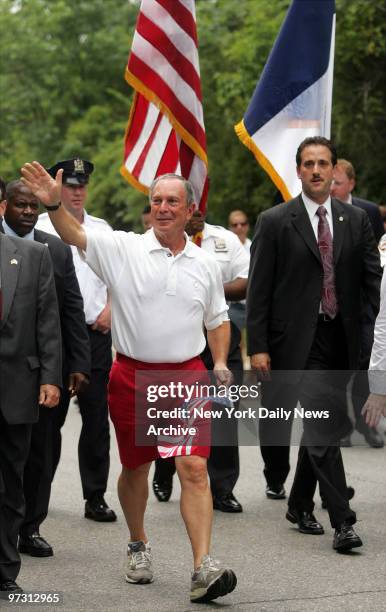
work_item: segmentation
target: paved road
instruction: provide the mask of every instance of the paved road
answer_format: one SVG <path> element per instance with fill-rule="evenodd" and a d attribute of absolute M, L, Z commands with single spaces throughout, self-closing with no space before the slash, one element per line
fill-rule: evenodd
<path fill-rule="evenodd" d="M 326 528 L 325 536 L 300 535 L 284 518 L 286 505 L 284 501 L 269 501 L 265 498 L 259 449 L 249 447 L 241 449 L 241 476 L 235 492 L 244 506 L 244 514 L 233 516 L 215 512 L 213 541 L 214 556 L 224 561 L 234 569 L 238 577 L 238 587 L 230 596 L 200 608 L 230 609 L 243 611 L 324 612 L 337 610 L 347 612 L 386 610 L 386 449 L 374 450 L 363 445 L 343 450 L 349 483 L 357 489 L 353 505 L 359 517 L 357 528 L 366 545 L 350 555 L 340 556 L 332 550 L 332 531 L 325 511 L 321 510 L 319 497 L 317 501 L 316 515 Z M 98 524 L 83 518 L 83 503 L 77 465 L 77 442 L 80 425 L 80 414 L 72 406 L 65 426 L 63 456 L 54 484 L 50 513 L 41 532 L 54 547 L 55 556 L 46 560 L 24 556 L 19 581 L 25 590 L 61 591 L 65 602 L 59 606 L 13 606 L 14 609 L 56 610 L 60 612 L 125 611 L 156 612 L 197 610 L 201 605 L 189 603 L 188 595 L 191 565 L 190 548 L 179 513 L 179 490 L 177 485 L 169 504 L 159 504 L 151 494 L 148 507 L 147 526 L 154 552 L 156 579 L 152 585 L 127 585 L 123 578 L 127 532 L 116 494 L 116 480 L 120 468 L 114 439 L 112 435 L 112 462 L 107 501 L 118 512 L 119 520 L 112 524 Z M 294 447 L 292 466 L 297 457 Z"/>

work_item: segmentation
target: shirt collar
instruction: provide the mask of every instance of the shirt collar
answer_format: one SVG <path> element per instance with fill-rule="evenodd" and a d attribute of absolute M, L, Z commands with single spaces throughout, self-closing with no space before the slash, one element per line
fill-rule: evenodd
<path fill-rule="evenodd" d="M 159 250 L 163 250 L 169 252 L 168 248 L 161 245 L 156 236 L 153 227 L 143 235 L 145 246 L 148 252 L 151 252 Z M 179 255 L 185 255 L 188 257 L 195 257 L 196 255 L 195 249 L 197 248 L 196 245 L 192 244 L 190 240 L 188 235 L 184 231 L 185 242 L 185 246 Z"/>
<path fill-rule="evenodd" d="M 28 233 L 22 237 L 17 234 L 6 222 L 4 218 L 3 219 L 3 225 L 4 233 L 7 235 L 11 236 L 28 240 L 34 241 L 34 228 Z"/>
<path fill-rule="evenodd" d="M 320 205 L 309 198 L 302 192 L 301 196 L 304 203 L 306 209 L 311 220 L 315 216 L 318 209 Z M 332 217 L 331 202 L 331 196 L 329 196 L 323 204 L 329 216 Z"/>

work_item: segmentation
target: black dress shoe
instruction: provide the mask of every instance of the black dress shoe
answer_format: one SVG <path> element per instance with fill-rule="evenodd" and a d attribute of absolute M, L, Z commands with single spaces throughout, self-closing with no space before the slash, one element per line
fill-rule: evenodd
<path fill-rule="evenodd" d="M 288 509 L 286 515 L 286 519 L 292 523 L 297 523 L 299 527 L 299 532 L 306 534 L 316 535 L 320 535 L 324 534 L 324 530 L 321 524 L 316 520 L 315 516 L 311 513 L 303 511 L 300 512 L 293 509 Z"/>
<path fill-rule="evenodd" d="M 24 591 L 23 590 L 16 582 L 12 580 L 7 580 L 9 581 L 0 582 L 0 592 L 18 593 L 22 593 Z"/>
<path fill-rule="evenodd" d="M 338 552 L 345 552 L 354 548 L 359 547 L 363 545 L 361 538 L 356 534 L 351 524 L 344 523 L 339 527 L 335 531 L 333 542 L 333 548 Z"/>
<path fill-rule="evenodd" d="M 114 511 L 110 508 L 108 506 L 103 497 L 104 496 L 99 496 L 85 502 L 85 512 L 84 517 L 99 522 L 112 522 L 117 520 L 117 517 Z"/>
<path fill-rule="evenodd" d="M 283 484 L 279 483 L 280 484 L 272 485 L 267 485 L 266 490 L 266 494 L 267 498 L 277 500 L 286 498 L 286 493 Z"/>
<path fill-rule="evenodd" d="M 152 485 L 153 491 L 156 497 L 159 502 L 168 502 L 172 494 L 173 484 L 172 480 L 170 481 L 162 481 L 153 480 Z"/>
<path fill-rule="evenodd" d="M 361 433 L 364 437 L 368 445 L 373 448 L 383 448 L 384 446 L 384 441 L 382 437 L 377 430 L 374 429 L 369 427 L 366 427 L 365 429 L 361 431 L 359 429 L 359 433 Z"/>
<path fill-rule="evenodd" d="M 347 486 L 347 499 L 350 500 L 354 497 L 355 493 L 355 489 L 353 487 L 349 486 Z M 327 509 L 327 503 L 324 497 L 321 494 L 321 499 L 322 501 L 321 506 L 323 509 Z"/>
<path fill-rule="evenodd" d="M 241 513 L 243 510 L 242 506 L 235 497 L 232 492 L 226 495 L 221 497 L 213 497 L 213 508 L 222 512 L 233 513 Z"/>
<path fill-rule="evenodd" d="M 35 557 L 46 557 L 53 556 L 53 550 L 51 546 L 37 531 L 32 534 L 28 535 L 20 535 L 19 539 L 18 548 L 19 552 Z"/>

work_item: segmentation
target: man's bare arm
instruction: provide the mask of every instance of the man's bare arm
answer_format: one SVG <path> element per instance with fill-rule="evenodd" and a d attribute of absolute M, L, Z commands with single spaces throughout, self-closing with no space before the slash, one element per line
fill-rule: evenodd
<path fill-rule="evenodd" d="M 59 203 L 61 199 L 62 178 L 63 170 L 59 170 L 54 180 L 40 164 L 34 160 L 34 162 L 25 164 L 21 170 L 23 182 L 36 196 L 44 206 L 53 206 Z M 87 246 L 87 237 L 81 224 L 66 210 L 64 206 L 60 206 L 56 211 L 47 211 L 53 226 L 64 242 L 85 250 Z"/>
<path fill-rule="evenodd" d="M 247 279 L 239 277 L 233 280 L 223 284 L 226 301 L 227 300 L 232 301 L 237 301 L 245 299 L 247 290 Z"/>
<path fill-rule="evenodd" d="M 214 365 L 213 370 L 218 384 L 230 384 L 232 376 L 227 366 L 227 361 L 230 343 L 230 321 L 225 321 L 219 326 L 212 330 L 207 330 L 207 338 L 209 347 L 211 352 Z"/>

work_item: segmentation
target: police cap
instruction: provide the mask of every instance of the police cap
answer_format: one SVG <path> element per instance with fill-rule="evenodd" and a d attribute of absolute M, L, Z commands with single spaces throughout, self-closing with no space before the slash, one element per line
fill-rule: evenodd
<path fill-rule="evenodd" d="M 73 158 L 73 159 L 61 161 L 58 162 L 47 170 L 54 179 L 59 169 L 63 169 L 63 184 L 72 185 L 83 185 L 87 184 L 89 180 L 89 175 L 94 171 L 94 165 L 89 161 L 78 158 Z"/>

